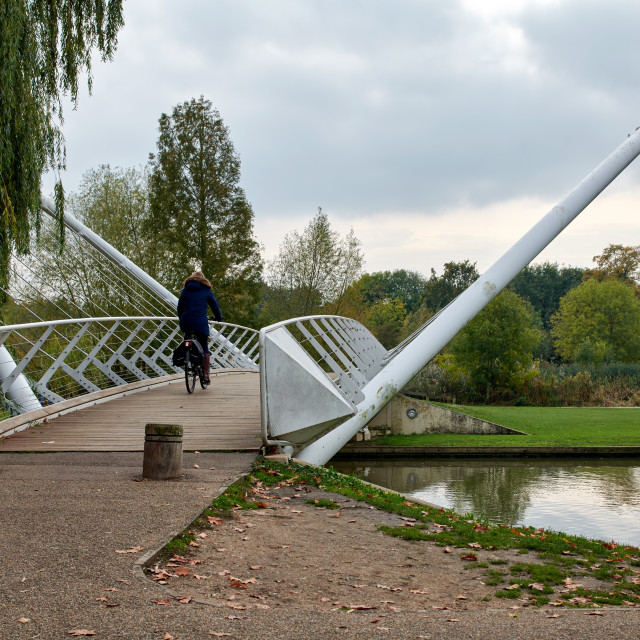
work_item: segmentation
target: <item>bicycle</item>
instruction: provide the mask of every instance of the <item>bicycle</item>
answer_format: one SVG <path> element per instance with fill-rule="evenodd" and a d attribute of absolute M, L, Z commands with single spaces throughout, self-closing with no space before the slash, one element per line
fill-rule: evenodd
<path fill-rule="evenodd" d="M 197 377 L 203 390 L 209 385 L 205 380 L 203 366 L 203 353 L 202 348 L 194 335 L 187 336 L 183 342 L 185 349 L 185 358 L 184 362 L 186 387 L 189 394 L 193 393 L 195 387 Z"/>

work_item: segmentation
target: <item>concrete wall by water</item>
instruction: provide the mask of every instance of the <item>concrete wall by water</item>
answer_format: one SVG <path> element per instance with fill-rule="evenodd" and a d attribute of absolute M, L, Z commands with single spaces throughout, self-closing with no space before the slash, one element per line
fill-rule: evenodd
<path fill-rule="evenodd" d="M 373 437 L 387 433 L 398 434 L 455 433 L 466 434 L 521 434 L 523 433 L 491 422 L 486 421 L 419 400 L 398 394 L 367 426 Z"/>

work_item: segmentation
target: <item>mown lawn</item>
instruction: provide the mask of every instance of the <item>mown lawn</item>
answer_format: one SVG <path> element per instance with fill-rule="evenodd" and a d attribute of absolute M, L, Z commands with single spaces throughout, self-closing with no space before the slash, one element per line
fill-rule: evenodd
<path fill-rule="evenodd" d="M 472 406 L 442 405 L 454 410 L 524 432 L 529 435 L 467 435 L 455 434 L 387 435 L 370 442 L 375 445 L 406 446 L 640 446 L 640 408 L 573 408 L 527 407 Z"/>

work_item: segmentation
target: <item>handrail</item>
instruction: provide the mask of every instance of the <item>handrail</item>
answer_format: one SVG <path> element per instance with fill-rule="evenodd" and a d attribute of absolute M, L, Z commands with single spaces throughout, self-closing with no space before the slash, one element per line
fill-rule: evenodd
<path fill-rule="evenodd" d="M 0 326 L 0 421 L 18 413 L 27 413 L 40 408 L 40 404 L 52 404 L 104 389 L 181 372 L 172 363 L 172 352 L 182 338 L 177 318 L 164 316 L 108 316 L 104 317 L 67 319 Z M 212 367 L 257 370 L 259 366 L 259 344 L 258 331 L 230 323 L 211 323 L 210 347 Z M 34 394 L 41 402 L 33 402 Z"/>

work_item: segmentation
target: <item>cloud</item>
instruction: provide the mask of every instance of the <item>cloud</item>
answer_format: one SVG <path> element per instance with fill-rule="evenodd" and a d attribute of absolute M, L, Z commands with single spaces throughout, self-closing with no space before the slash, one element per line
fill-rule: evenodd
<path fill-rule="evenodd" d="M 83 172 L 104 163 L 120 166 L 143 165 L 155 147 L 158 117 L 183 101 L 203 94 L 219 109 L 242 160 L 242 184 L 255 211 L 259 239 L 270 247 L 294 227 L 302 228 L 319 206 L 370 238 L 368 261 L 377 269 L 424 264 L 437 267 L 456 253 L 468 258 L 474 246 L 494 246 L 487 234 L 487 212 L 529 210 L 528 202 L 554 203 L 638 126 L 640 40 L 636 38 L 640 9 L 626 0 L 493 0 L 480 3 L 470 0 L 307 0 L 218 0 L 187 0 L 179 6 L 167 0 L 139 0 L 125 5 L 125 24 L 113 62 L 95 65 L 94 96 L 81 96 L 77 112 L 67 110 L 68 190 L 76 189 Z M 627 192 L 640 182 L 635 168 L 622 181 Z M 490 224 L 510 227 L 515 221 L 506 214 Z M 416 245 L 432 252 L 419 259 Z M 376 243 L 377 235 L 386 238 L 387 247 Z M 607 229 L 600 244 L 607 245 Z"/>

